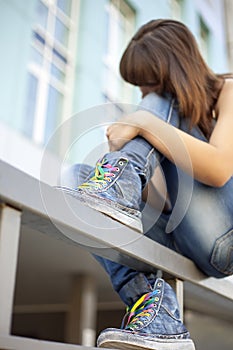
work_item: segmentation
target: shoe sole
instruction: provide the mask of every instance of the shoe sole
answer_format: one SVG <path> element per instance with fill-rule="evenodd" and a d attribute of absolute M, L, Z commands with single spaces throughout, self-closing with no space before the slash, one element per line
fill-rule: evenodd
<path fill-rule="evenodd" d="M 122 331 L 118 332 L 114 330 L 115 331 L 108 331 L 101 334 L 98 339 L 98 347 L 101 348 L 117 349 L 124 350 L 195 350 L 195 345 L 191 339 L 165 339 L 153 338 L 148 336 L 144 336 L 138 335 L 134 333 L 122 333 Z"/>
<path fill-rule="evenodd" d="M 70 195 L 81 201 L 85 205 L 98 211 L 127 226 L 140 233 L 143 233 L 143 229 L 141 219 L 134 216 L 129 213 L 125 213 L 115 205 L 117 204 L 109 200 L 104 200 L 104 202 L 99 199 L 99 197 L 91 195 L 87 193 L 63 187 L 57 187 L 55 188 Z M 140 212 L 135 210 L 136 215 L 140 215 Z M 122 208 L 123 210 L 123 205 Z"/>

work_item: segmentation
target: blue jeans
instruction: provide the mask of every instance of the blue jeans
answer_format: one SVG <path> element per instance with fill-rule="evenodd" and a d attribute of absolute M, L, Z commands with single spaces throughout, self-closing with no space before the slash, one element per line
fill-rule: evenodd
<path fill-rule="evenodd" d="M 158 215 L 155 223 L 148 230 L 145 235 L 157 242 L 191 259 L 206 275 L 221 278 L 233 274 L 233 178 L 230 179 L 226 185 L 220 188 L 216 188 L 205 185 L 195 180 L 179 169 L 156 150 L 156 161 L 153 167 L 160 165 L 164 173 L 172 208 L 171 213 Z M 165 98 L 158 96 L 153 92 L 143 98 L 139 108 L 148 110 L 163 120 L 201 140 L 208 141 L 197 126 L 190 130 L 187 120 L 179 117 L 177 106 L 170 97 Z M 114 288 L 118 293 L 124 285 L 139 273 L 132 269 L 101 257 L 96 257 L 110 276 Z M 85 165 L 74 165 L 64 175 L 62 181 L 65 186 L 76 188 L 91 173 L 92 167 Z M 139 154 L 141 149 L 149 155 L 153 147 L 143 139 L 135 138 L 132 142 L 128 142 L 120 152 L 134 154 L 136 147 Z M 148 219 L 144 217 L 145 227 Z M 140 157 L 136 161 L 140 164 Z M 120 295 L 124 301 L 124 295 Z"/>

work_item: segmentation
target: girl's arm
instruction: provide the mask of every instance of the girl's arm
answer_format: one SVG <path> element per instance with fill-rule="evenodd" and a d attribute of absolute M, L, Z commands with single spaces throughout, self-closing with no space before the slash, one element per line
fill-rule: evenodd
<path fill-rule="evenodd" d="M 208 144 L 166 123 L 149 112 L 143 111 L 138 111 L 129 116 L 124 119 L 123 123 L 117 123 L 112 125 L 108 128 L 107 135 L 109 139 L 111 151 L 121 148 L 126 142 L 140 134 L 166 157 L 172 161 L 179 167 L 201 182 L 214 187 L 221 187 L 229 180 L 233 173 L 233 80 L 227 80 L 224 85 L 217 104 L 218 112 L 218 120 Z"/>

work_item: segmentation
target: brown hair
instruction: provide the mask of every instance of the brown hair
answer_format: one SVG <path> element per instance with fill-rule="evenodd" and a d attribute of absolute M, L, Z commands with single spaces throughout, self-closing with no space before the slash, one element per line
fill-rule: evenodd
<path fill-rule="evenodd" d="M 208 139 L 210 135 L 212 127 L 212 113 L 224 81 L 224 75 L 220 75 L 214 74 L 206 64 L 199 51 L 195 38 L 188 28 L 180 22 L 168 19 L 157 19 L 149 22 L 141 27 L 131 40 L 122 56 L 120 64 L 120 73 L 124 80 L 134 85 L 141 86 L 151 86 L 154 91 L 159 94 L 169 93 L 178 100 L 180 115 L 190 119 L 190 129 L 195 125 L 199 126 Z"/>

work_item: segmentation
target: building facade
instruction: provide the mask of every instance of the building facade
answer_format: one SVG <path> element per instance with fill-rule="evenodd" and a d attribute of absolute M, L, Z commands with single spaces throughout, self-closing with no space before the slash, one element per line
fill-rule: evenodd
<path fill-rule="evenodd" d="M 0 0 L 0 38 L 1 52 L 0 77 L 1 102 L 0 119 L 0 158 L 32 175 L 52 185 L 56 184 L 61 169 L 66 163 L 78 161 L 91 161 L 98 152 L 106 147 L 104 132 L 108 118 L 101 119 L 101 114 L 111 112 L 114 119 L 125 107 L 138 104 L 140 98 L 138 90 L 123 82 L 119 75 L 118 66 L 121 55 L 132 34 L 143 24 L 154 18 L 173 18 L 182 21 L 191 29 L 197 40 L 204 57 L 212 69 L 219 73 L 228 72 L 232 67 L 232 29 L 230 25 L 231 17 L 228 8 L 232 10 L 231 1 L 215 0 L 40 0 Z M 21 239 L 15 298 L 15 310 L 12 327 L 14 334 L 30 336 L 36 338 L 92 345 L 100 329 L 106 326 L 118 326 L 125 308 L 112 290 L 108 279 L 92 257 L 81 249 L 71 247 L 41 235 L 36 235 L 25 231 L 22 235 Z M 202 317 L 187 309 L 186 320 L 194 339 L 199 343 L 199 350 L 206 349 L 206 339 L 209 339 L 208 348 L 228 350 L 231 325 L 206 317 L 206 322 L 211 325 L 203 332 Z M 89 325 L 73 331 L 73 316 L 70 310 L 73 294 L 79 295 L 79 300 L 86 302 L 85 296 L 88 291 L 90 297 L 89 304 L 93 311 L 86 321 Z M 210 347 L 210 335 L 213 329 L 221 329 L 221 333 L 214 337 Z M 74 309 L 81 320 L 84 316 L 80 308 Z"/>
<path fill-rule="evenodd" d="M 129 39 L 139 26 L 153 18 L 175 18 L 187 24 L 196 37 L 206 60 L 213 69 L 219 73 L 228 71 L 229 67 L 226 35 L 224 2 L 220 0 L 211 1 L 191 0 L 132 0 L 128 1 L 118 0 L 26 0 L 22 2 L 15 0 L 1 0 L 1 32 L 0 41 L 2 50 L 1 61 L 1 110 L 0 114 L 1 130 L 1 157 L 36 177 L 40 177 L 40 165 L 45 147 L 59 126 L 66 124 L 65 130 L 56 134 L 51 146 L 54 155 L 63 157 L 83 123 L 82 116 L 73 119 L 72 124 L 69 119 L 82 111 L 108 102 L 112 103 L 135 104 L 140 100 L 136 89 L 123 82 L 119 75 L 118 69 L 119 59 Z M 82 140 L 78 148 L 72 147 L 71 159 L 81 161 L 84 150 L 91 150 L 93 139 L 103 141 L 103 133 L 99 129 L 94 136 L 91 134 Z M 48 175 L 48 183 L 56 180 Z M 57 158 L 52 156 L 51 162 L 58 162 Z"/>

